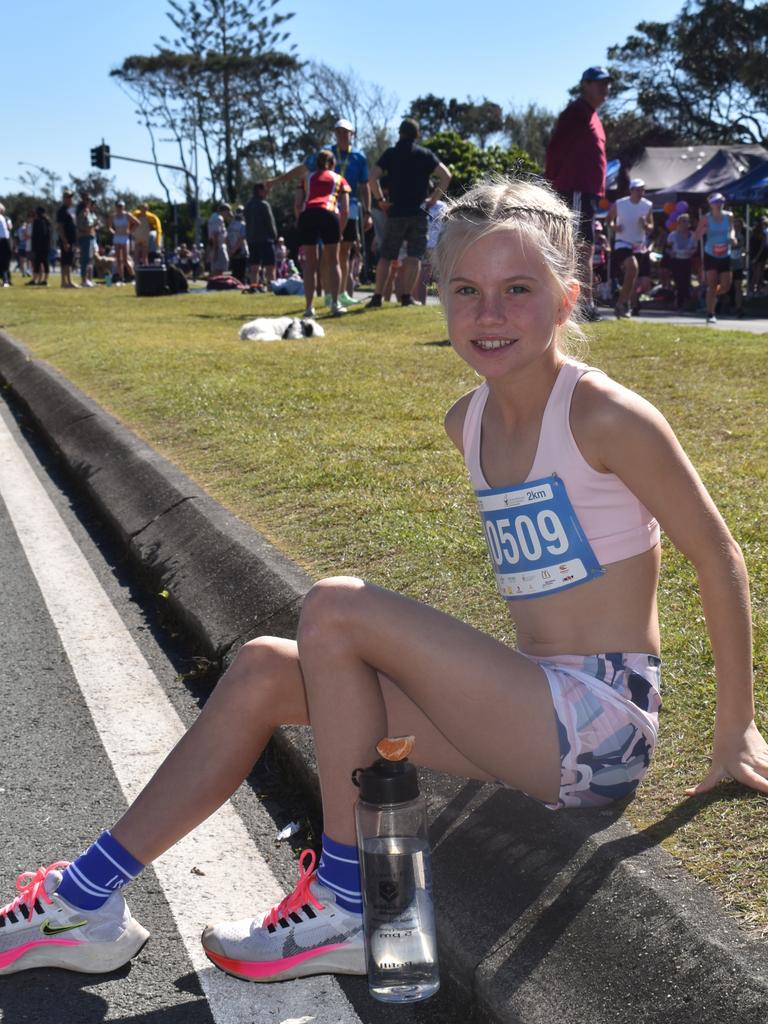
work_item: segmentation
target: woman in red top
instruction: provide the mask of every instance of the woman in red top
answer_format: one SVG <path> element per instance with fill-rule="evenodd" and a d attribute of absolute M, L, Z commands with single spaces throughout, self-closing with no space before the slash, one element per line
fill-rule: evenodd
<path fill-rule="evenodd" d="M 317 266 L 320 261 L 323 280 L 332 297 L 331 314 L 338 317 L 347 312 L 338 299 L 340 289 L 339 244 L 348 218 L 350 186 L 342 176 L 334 172 L 335 158 L 330 150 L 321 150 L 317 156 L 316 169 L 296 191 L 295 207 L 298 219 L 299 241 L 304 253 L 303 276 L 306 301 L 305 319 L 315 316 L 312 304 L 315 287 Z"/>

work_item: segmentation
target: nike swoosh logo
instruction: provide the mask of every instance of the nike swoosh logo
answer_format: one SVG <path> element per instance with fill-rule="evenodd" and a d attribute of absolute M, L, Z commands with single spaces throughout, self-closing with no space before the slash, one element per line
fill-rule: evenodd
<path fill-rule="evenodd" d="M 52 936 L 57 934 L 63 932 L 79 928 L 87 924 L 86 920 L 66 925 L 60 926 L 53 925 L 47 919 L 41 927 L 42 933 L 47 936 Z"/>

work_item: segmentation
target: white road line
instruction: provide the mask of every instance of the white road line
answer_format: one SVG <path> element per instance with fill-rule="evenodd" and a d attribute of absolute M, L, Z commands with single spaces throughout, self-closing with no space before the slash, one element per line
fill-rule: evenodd
<path fill-rule="evenodd" d="M 127 802 L 131 802 L 184 731 L 184 726 L 7 427 L 0 416 L 0 491 Z M 205 923 L 265 913 L 284 893 L 229 802 L 153 865 L 217 1024 L 273 1024 L 295 1018 L 321 1024 L 359 1024 L 359 1019 L 333 978 L 321 977 L 272 985 L 253 985 L 236 980 L 211 967 L 198 940 Z"/>

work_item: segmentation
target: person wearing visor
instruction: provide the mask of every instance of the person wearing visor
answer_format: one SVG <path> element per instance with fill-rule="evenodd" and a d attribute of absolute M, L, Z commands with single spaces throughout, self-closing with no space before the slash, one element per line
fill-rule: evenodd
<path fill-rule="evenodd" d="M 725 197 L 719 191 L 708 196 L 709 212 L 701 217 L 694 236 L 697 243 L 704 237 L 704 267 L 706 287 L 706 324 L 716 324 L 716 306 L 718 298 L 730 291 L 732 281 L 731 264 L 731 253 L 735 240 L 732 214 L 724 210 Z"/>
<path fill-rule="evenodd" d="M 628 318 L 631 310 L 636 313 L 638 309 L 639 296 L 650 289 L 651 281 L 649 236 L 653 228 L 652 202 L 644 197 L 645 181 L 639 178 L 630 180 L 630 192 L 628 196 L 618 199 L 609 212 L 607 225 L 615 231 L 613 254 L 615 267 L 620 268 L 623 274 L 623 283 L 616 306 L 616 318 Z"/>
<path fill-rule="evenodd" d="M 606 166 L 606 148 L 605 133 L 597 111 L 609 95 L 612 79 L 610 72 L 605 67 L 591 66 L 583 72 L 580 85 L 580 95 L 563 110 L 559 117 L 546 151 L 545 176 L 576 215 L 579 244 L 579 264 L 583 308 L 586 318 L 592 321 L 600 319 L 592 297 L 592 264 L 594 245 L 593 223 L 600 199 L 605 196 Z"/>

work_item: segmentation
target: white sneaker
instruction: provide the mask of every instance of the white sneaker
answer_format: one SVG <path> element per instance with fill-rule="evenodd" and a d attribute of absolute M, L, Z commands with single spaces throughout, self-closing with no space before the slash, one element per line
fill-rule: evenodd
<path fill-rule="evenodd" d="M 302 319 L 316 319 L 316 315 L 314 310 L 312 306 L 308 306 L 302 315 Z"/>
<path fill-rule="evenodd" d="M 0 976 L 38 967 L 55 967 L 87 973 L 112 972 L 126 963 L 142 948 L 150 933 L 133 919 L 122 895 L 117 891 L 100 909 L 84 911 L 72 906 L 56 894 L 62 875 L 59 869 L 67 867 L 67 862 L 60 861 L 34 872 L 25 872 L 18 876 L 16 885 L 20 895 L 0 910 Z"/>
<path fill-rule="evenodd" d="M 94 284 L 91 280 L 87 279 L 81 282 L 81 287 L 89 288 L 93 288 Z"/>
<path fill-rule="evenodd" d="M 202 942 L 206 955 L 219 968 L 229 974 L 249 981 L 262 982 L 283 981 L 311 975 L 327 973 L 361 975 L 366 974 L 362 915 L 351 914 L 336 904 L 336 895 L 316 881 L 315 870 L 315 853 L 306 849 L 300 857 L 300 878 L 294 891 L 266 915 L 261 923 L 251 919 L 205 927 Z"/>
<path fill-rule="evenodd" d="M 340 302 L 335 302 L 331 307 L 331 315 L 334 317 L 338 317 L 346 315 L 347 311 L 344 307 Z"/>

